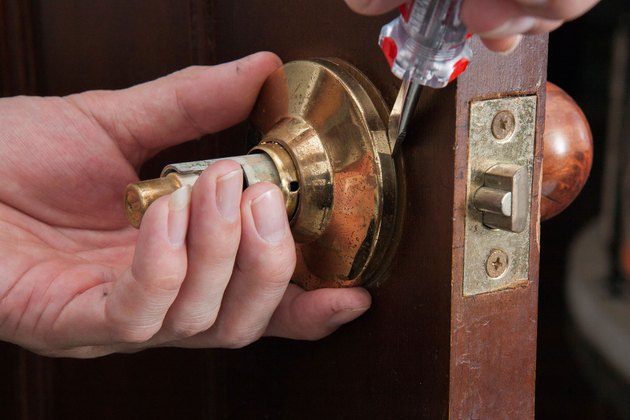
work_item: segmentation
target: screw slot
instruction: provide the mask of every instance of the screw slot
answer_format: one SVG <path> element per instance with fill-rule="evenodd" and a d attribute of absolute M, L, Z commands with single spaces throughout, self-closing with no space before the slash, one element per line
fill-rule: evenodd
<path fill-rule="evenodd" d="M 504 140 L 510 137 L 513 133 L 515 129 L 515 117 L 510 111 L 504 110 L 497 113 L 494 118 L 492 122 L 491 129 L 493 136 L 498 140 Z"/>
<path fill-rule="evenodd" d="M 496 249 L 491 251 L 486 261 L 486 272 L 489 277 L 495 279 L 500 277 L 506 272 L 509 265 L 509 260 L 508 256 L 504 250 Z"/>

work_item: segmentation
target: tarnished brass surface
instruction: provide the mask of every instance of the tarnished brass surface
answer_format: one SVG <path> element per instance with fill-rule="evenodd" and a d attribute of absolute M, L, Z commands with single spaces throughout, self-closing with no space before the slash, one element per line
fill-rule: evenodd
<path fill-rule="evenodd" d="M 132 226 L 137 228 L 140 226 L 142 218 L 151 203 L 152 203 L 160 197 L 171 193 L 183 186 L 187 184 L 192 186 L 198 177 L 198 174 L 191 174 L 181 175 L 176 173 L 172 173 L 160 178 L 137 182 L 128 185 L 125 194 L 125 204 L 126 214 L 129 222 Z"/>
<path fill-rule="evenodd" d="M 283 146 L 292 157 L 297 169 L 300 185 L 299 204 L 291 224 L 298 246 L 298 263 L 293 280 L 306 289 L 325 287 L 347 287 L 361 285 L 371 282 L 389 247 L 395 226 L 397 191 L 395 172 L 386 130 L 387 110 L 377 91 L 362 74 L 347 64 L 336 60 L 291 61 L 273 74 L 264 85 L 251 118 L 254 125 L 262 132 L 263 141 L 272 141 Z"/>
<path fill-rule="evenodd" d="M 240 164 L 243 171 L 244 187 L 261 182 L 268 182 L 278 185 L 283 192 L 288 216 L 292 217 L 296 206 L 297 200 L 295 193 L 289 192 L 290 182 L 287 178 L 295 179 L 295 170 L 291 165 L 290 159 L 286 153 L 276 149 L 273 156 L 263 153 L 219 159 L 204 160 L 171 164 L 166 166 L 163 170 L 160 178 L 143 181 L 129 184 L 126 189 L 125 198 L 126 215 L 131 225 L 138 228 L 144 214 L 150 205 L 160 197 L 171 193 L 185 184 L 193 186 L 201 173 L 211 165 L 216 162 L 227 159 L 232 160 Z M 284 160 L 283 172 L 279 173 L 276 161 L 282 159 Z M 284 153 L 284 157 L 276 157 Z"/>
<path fill-rule="evenodd" d="M 316 130 L 304 122 L 297 119 L 289 118 L 280 121 L 271 128 L 263 137 L 263 142 L 270 142 L 281 145 L 290 155 L 295 163 L 300 186 L 299 203 L 295 216 L 292 221 L 292 230 L 295 240 L 300 243 L 308 243 L 318 238 L 326 229 L 331 216 L 331 211 L 334 199 L 333 180 L 334 172 L 330 157 Z M 255 110 L 252 118 L 257 118 Z"/>
<path fill-rule="evenodd" d="M 377 280 L 393 247 L 398 197 L 396 173 L 386 129 L 387 109 L 378 92 L 363 74 L 344 62 L 333 60 L 313 60 L 288 63 L 271 75 L 263 86 L 251 118 L 261 140 L 247 156 L 228 158 L 241 163 L 247 183 L 265 181 L 272 182 L 282 189 L 297 248 L 298 261 L 293 281 L 307 289 L 326 287 L 349 287 L 368 284 Z M 162 174 L 163 178 L 130 185 L 126 196 L 129 220 L 135 225 L 151 201 L 178 188 L 182 176 L 196 177 L 215 160 L 167 165 Z M 144 186 L 153 192 L 137 205 L 136 191 Z"/>
<path fill-rule="evenodd" d="M 268 182 L 276 185 L 281 189 L 285 202 L 286 211 L 289 218 L 293 217 L 297 204 L 297 192 L 299 188 L 295 167 L 287 152 L 277 145 L 258 145 L 249 155 L 173 164 L 167 165 L 162 172 L 163 177 L 174 172 L 181 174 L 199 174 L 209 166 L 214 163 L 221 160 L 231 160 L 240 164 L 243 171 L 244 182 L 243 187 L 262 182 Z"/>
<path fill-rule="evenodd" d="M 529 283 L 529 268 L 530 234 L 529 229 L 531 217 L 530 213 L 534 162 L 534 148 L 537 100 L 537 96 L 524 96 L 471 102 L 470 110 L 469 149 L 466 222 L 464 258 L 464 275 L 463 294 L 467 296 L 523 286 Z M 504 119 L 506 115 L 513 116 L 503 125 L 497 120 Z"/>
<path fill-rule="evenodd" d="M 200 174 L 211 165 L 222 160 L 230 160 L 236 162 L 242 167 L 245 187 L 258 182 L 270 182 L 275 184 L 279 183 L 279 175 L 272 159 L 266 155 L 260 154 L 255 155 L 235 156 L 233 157 L 169 164 L 162 171 L 161 176 L 164 177 L 171 173 L 186 174 Z"/>
<path fill-rule="evenodd" d="M 249 152 L 255 154 L 262 154 L 269 157 L 273 163 L 279 176 L 278 182 L 275 184 L 280 187 L 285 201 L 285 205 L 289 219 L 293 219 L 298 202 L 298 195 L 300 188 L 299 180 L 295 166 L 292 159 L 284 148 L 279 144 L 272 142 L 261 143 Z"/>

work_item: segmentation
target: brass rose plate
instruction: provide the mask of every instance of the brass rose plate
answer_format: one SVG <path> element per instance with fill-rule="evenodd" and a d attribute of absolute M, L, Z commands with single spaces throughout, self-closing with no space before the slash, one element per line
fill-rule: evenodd
<path fill-rule="evenodd" d="M 292 230 L 297 243 L 298 263 L 293 280 L 307 289 L 322 287 L 343 287 L 363 285 L 375 280 L 372 275 L 384 260 L 393 235 L 396 214 L 397 188 L 394 164 L 389 147 L 386 126 L 388 111 L 378 92 L 365 76 L 344 62 L 333 60 L 312 60 L 290 62 L 271 75 L 263 87 L 251 118 L 252 122 L 262 133 L 264 142 L 277 143 L 288 151 L 296 165 L 300 186 L 298 208 L 292 220 Z"/>
<path fill-rule="evenodd" d="M 292 280 L 306 289 L 364 286 L 378 281 L 392 249 L 398 209 L 398 189 L 395 167 L 388 140 L 386 126 L 388 111 L 379 93 L 363 74 L 345 62 L 333 59 L 291 61 L 273 73 L 264 84 L 251 117 L 259 142 L 248 155 L 234 158 L 244 169 L 246 185 L 262 181 L 275 182 L 283 192 L 297 248 L 298 263 Z M 139 220 L 148 205 L 142 197 L 155 197 L 156 182 L 175 186 L 188 183 L 214 160 L 169 165 L 162 174 L 163 178 L 130 184 L 126 196 L 129 220 Z"/>

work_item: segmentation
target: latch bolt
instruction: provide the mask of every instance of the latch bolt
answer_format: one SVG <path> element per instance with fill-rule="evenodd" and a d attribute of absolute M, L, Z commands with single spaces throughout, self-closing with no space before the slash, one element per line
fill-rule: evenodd
<path fill-rule="evenodd" d="M 527 173 L 527 168 L 510 164 L 498 164 L 485 171 L 483 186 L 476 191 L 473 201 L 475 207 L 483 213 L 483 224 L 489 228 L 500 229 L 518 233 L 522 232 L 527 226 L 527 212 L 529 203 L 528 194 L 529 187 Z"/>

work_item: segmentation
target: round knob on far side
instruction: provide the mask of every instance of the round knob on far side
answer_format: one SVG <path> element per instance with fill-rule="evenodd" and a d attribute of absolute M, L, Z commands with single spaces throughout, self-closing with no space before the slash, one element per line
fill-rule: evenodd
<path fill-rule="evenodd" d="M 561 212 L 572 203 L 582 189 L 588 178 L 592 166 L 593 154 L 592 136 L 588 122 L 581 109 L 569 95 L 556 85 L 548 82 L 546 88 L 546 100 L 543 163 L 541 210 L 541 220 L 548 220 Z"/>

